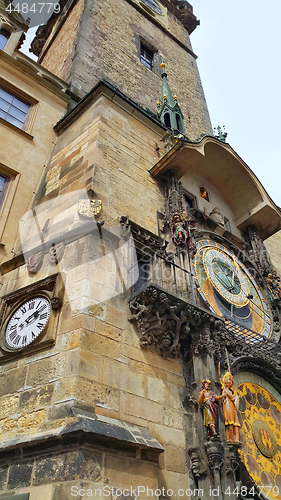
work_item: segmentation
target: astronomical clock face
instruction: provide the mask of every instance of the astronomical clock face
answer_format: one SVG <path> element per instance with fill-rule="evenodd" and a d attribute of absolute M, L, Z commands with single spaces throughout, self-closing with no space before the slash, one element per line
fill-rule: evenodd
<path fill-rule="evenodd" d="M 268 337 L 271 330 L 271 321 L 268 309 L 259 286 L 257 284 L 247 269 L 239 259 L 225 247 L 217 243 L 210 240 L 201 240 L 197 245 L 197 252 L 195 257 L 194 268 L 195 280 L 201 295 L 211 308 L 214 313 L 225 318 L 227 327 L 235 333 L 250 337 L 253 341 L 257 341 L 264 337 Z"/>
<path fill-rule="evenodd" d="M 275 499 L 281 499 L 281 405 L 272 394 L 259 385 L 247 382 L 236 386 L 235 393 L 239 398 L 239 412 L 241 427 L 241 435 L 242 449 L 240 453 L 241 458 L 250 475 L 258 487 L 265 496 Z"/>
<path fill-rule="evenodd" d="M 6 347 L 11 350 L 16 351 L 20 350 L 28 346 L 38 338 L 45 328 L 50 316 L 50 303 L 48 299 L 42 296 L 37 296 L 27 301 L 22 303 L 11 316 L 7 324 L 5 331 L 5 341 Z"/>

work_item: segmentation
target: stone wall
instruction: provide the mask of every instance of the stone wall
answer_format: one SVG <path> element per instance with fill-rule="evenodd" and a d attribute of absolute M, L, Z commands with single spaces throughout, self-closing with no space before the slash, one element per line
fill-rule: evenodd
<path fill-rule="evenodd" d="M 281 274 L 281 233 L 280 231 L 275 234 L 266 240 L 264 242 L 271 259 L 273 265 L 276 270 L 278 275 L 280 276 Z"/>
<path fill-rule="evenodd" d="M 188 33 L 180 22 L 168 11 L 169 30 L 165 32 L 148 19 L 132 5 L 125 0 L 114 0 L 110 2 L 96 1 L 94 7 L 90 2 L 85 3 L 82 15 L 82 0 L 70 12 L 69 19 L 62 26 L 58 35 L 42 60 L 43 65 L 70 83 L 73 90 L 83 97 L 102 77 L 115 85 L 123 92 L 155 113 L 157 109 L 156 105 L 161 96 L 162 81 L 158 70 L 155 74 L 140 62 L 140 38 L 162 55 L 164 59 L 172 93 L 177 95 L 185 120 L 185 133 L 191 140 L 195 140 L 202 134 L 212 135 L 212 129 L 202 86 L 194 56 L 183 48 L 182 44 L 191 49 Z M 179 43 L 169 36 L 169 32 L 178 39 Z M 78 19 L 81 13 L 81 19 L 78 27 Z"/>
<path fill-rule="evenodd" d="M 107 485 L 118 488 L 138 485 L 173 488 L 175 492 L 181 486 L 188 489 L 188 477 L 185 473 L 185 435 L 183 406 L 185 384 L 180 361 L 163 358 L 157 354 L 140 349 L 138 332 L 128 320 L 130 314 L 127 301 L 131 290 L 116 290 L 101 300 L 103 290 L 112 290 L 118 276 L 112 268 L 112 260 L 103 258 L 99 253 L 108 244 L 98 245 L 93 234 L 83 234 L 83 222 L 77 211 L 78 196 L 90 186 L 102 201 L 102 211 L 99 219 L 105 221 L 103 229 L 109 233 L 118 227 L 120 215 L 129 214 L 136 222 L 157 234 L 157 210 L 163 210 L 164 198 L 162 190 L 150 176 L 148 169 L 158 158 L 155 144 L 161 137 L 164 130 L 148 122 L 140 113 L 122 109 L 104 96 L 100 97 L 59 136 L 51 163 L 48 167 L 41 198 L 30 214 L 27 232 L 22 232 L 22 248 L 30 249 L 29 242 L 50 218 L 50 227 L 44 243 L 44 262 L 37 274 L 28 273 L 25 265 L 14 264 L 15 268 L 4 276 L 1 292 L 4 295 L 31 285 L 56 272 L 62 272 L 65 290 L 57 327 L 55 345 L 19 356 L 0 367 L 0 436 L 4 450 L 15 446 L 30 449 L 34 440 L 40 443 L 34 456 L 9 466 L 7 453 L 2 471 L 3 491 L 21 493 L 31 491 L 30 500 L 40 497 L 45 500 L 70 498 L 70 485 Z M 90 452 L 57 449 L 42 457 L 42 447 L 48 447 L 50 441 L 63 438 L 69 425 L 77 425 L 79 418 L 74 412 L 74 408 L 85 412 L 89 422 L 103 422 L 112 427 L 137 426 L 138 432 L 146 432 L 165 449 L 158 460 L 143 452 L 152 445 L 144 441 L 133 454 L 107 452 L 94 449 Z M 67 242 L 62 260 L 56 265 L 49 263 L 48 245 L 61 236 L 63 240 L 71 230 L 81 230 L 81 234 Z M 31 223 L 35 213 L 37 222 Z M 82 472 L 87 465 L 88 474 Z"/>

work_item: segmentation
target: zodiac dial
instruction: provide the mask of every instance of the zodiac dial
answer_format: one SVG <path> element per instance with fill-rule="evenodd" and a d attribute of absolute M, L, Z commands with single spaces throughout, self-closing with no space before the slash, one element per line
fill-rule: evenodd
<path fill-rule="evenodd" d="M 281 405 L 273 395 L 269 391 L 257 384 L 246 382 L 239 385 L 235 388 L 235 393 L 239 400 L 239 418 L 241 425 L 241 436 L 242 448 L 240 452 L 240 457 L 252 478 L 260 491 L 265 497 L 281 500 L 281 452 Z"/>

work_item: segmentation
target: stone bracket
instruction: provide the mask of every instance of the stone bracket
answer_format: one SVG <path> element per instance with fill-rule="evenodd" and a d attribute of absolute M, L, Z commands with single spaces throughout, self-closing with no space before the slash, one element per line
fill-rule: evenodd
<path fill-rule="evenodd" d="M 143 348 L 147 348 L 158 351 L 162 356 L 175 355 L 179 352 L 180 344 L 185 342 L 189 333 L 194 331 L 206 324 L 219 325 L 222 323 L 219 317 L 202 308 L 177 296 L 169 293 L 155 284 L 151 284 L 143 288 L 129 300 L 129 306 L 132 314 L 130 321 L 136 324 L 140 334 L 140 343 Z"/>

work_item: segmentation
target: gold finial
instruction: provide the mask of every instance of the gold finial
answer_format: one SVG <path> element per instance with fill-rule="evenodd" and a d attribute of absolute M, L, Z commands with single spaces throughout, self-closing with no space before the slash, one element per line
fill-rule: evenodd
<path fill-rule="evenodd" d="M 165 70 L 165 65 L 166 67 L 165 63 L 161 63 L 160 65 L 160 69 L 164 68 Z"/>
<path fill-rule="evenodd" d="M 166 99 L 167 99 L 167 95 L 163 95 L 163 98 Z"/>
<path fill-rule="evenodd" d="M 175 100 L 177 99 L 177 95 L 175 95 L 173 96 Z"/>

